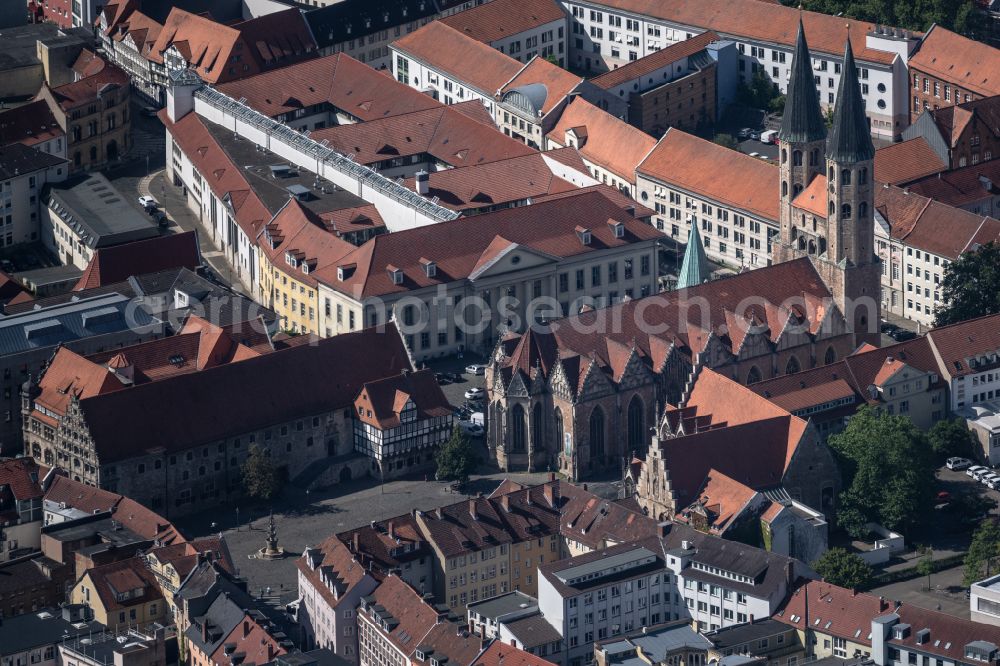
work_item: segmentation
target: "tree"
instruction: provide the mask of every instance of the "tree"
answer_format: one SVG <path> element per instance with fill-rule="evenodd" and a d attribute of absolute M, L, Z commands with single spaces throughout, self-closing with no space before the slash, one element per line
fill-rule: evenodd
<path fill-rule="evenodd" d="M 931 580 L 931 575 L 934 571 L 934 568 L 932 556 L 932 552 L 929 548 L 925 554 L 918 563 L 916 569 L 919 575 L 926 577 L 927 581 L 926 589 L 930 592 Z"/>
<path fill-rule="evenodd" d="M 737 97 L 740 102 L 748 106 L 759 109 L 770 109 L 772 101 L 781 96 L 777 85 L 771 80 L 763 69 L 758 69 L 753 75 L 749 84 L 740 84 L 737 93 Z"/>
<path fill-rule="evenodd" d="M 467 482 L 470 474 L 475 470 L 478 463 L 478 456 L 469 439 L 456 425 L 451 437 L 439 450 L 436 456 L 437 472 L 437 478 L 445 480 L 457 480 L 463 483 Z"/>
<path fill-rule="evenodd" d="M 992 562 L 1000 555 L 1000 530 L 994 518 L 987 517 L 974 534 L 964 561 L 965 570 L 963 584 L 967 586 L 990 575 Z"/>
<path fill-rule="evenodd" d="M 875 522 L 895 530 L 906 531 L 930 510 L 933 497 L 934 467 L 926 435 L 915 427 L 909 418 L 864 407 L 853 417 L 844 431 L 830 438 L 829 444 L 839 458 L 847 489 L 841 495 L 837 518 L 839 524 L 857 539 L 866 535 L 866 523 Z"/>
<path fill-rule="evenodd" d="M 985 315 L 1000 313 L 1000 244 L 992 241 L 979 247 L 978 251 L 965 253 L 946 267 L 941 285 L 941 300 L 945 305 L 936 312 L 935 325 L 941 326 Z"/>
<path fill-rule="evenodd" d="M 935 423 L 928 433 L 929 443 L 934 454 L 940 459 L 945 459 L 951 457 L 964 457 L 969 458 L 973 456 L 973 445 L 975 440 L 963 418 L 941 420 Z"/>
<path fill-rule="evenodd" d="M 283 476 L 279 469 L 260 447 L 253 445 L 250 449 L 249 454 L 242 467 L 242 479 L 245 493 L 251 497 L 266 501 L 270 500 L 279 493 L 283 484 Z"/>
<path fill-rule="evenodd" d="M 723 133 L 719 133 L 711 140 L 715 143 L 734 150 L 738 148 L 738 142 L 731 134 Z"/>
<path fill-rule="evenodd" d="M 853 589 L 863 588 L 870 582 L 872 573 L 869 565 L 859 556 L 849 552 L 843 548 L 836 547 L 830 549 L 812 564 L 813 569 L 828 582 L 843 587 Z"/>

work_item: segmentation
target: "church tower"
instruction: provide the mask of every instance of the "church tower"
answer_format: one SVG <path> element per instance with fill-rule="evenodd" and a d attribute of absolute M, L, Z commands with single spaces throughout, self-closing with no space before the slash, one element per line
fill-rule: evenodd
<path fill-rule="evenodd" d="M 795 238 L 792 202 L 810 184 L 814 177 L 823 173 L 823 158 L 827 134 L 825 122 L 820 108 L 811 59 L 802 24 L 800 19 L 782 122 L 778 135 L 781 188 L 780 223 L 780 241 L 773 245 L 773 257 L 775 263 L 787 261 L 800 255 L 789 253 L 795 246 Z"/>
<path fill-rule="evenodd" d="M 880 276 L 878 260 L 874 252 L 874 198 L 873 168 L 874 150 L 850 40 L 846 44 L 844 61 L 832 123 L 828 138 L 816 93 L 810 58 L 800 22 L 799 34 L 782 127 L 779 133 L 781 197 L 779 238 L 772 251 L 775 263 L 808 256 L 855 333 L 856 342 L 878 342 L 880 307 Z"/>

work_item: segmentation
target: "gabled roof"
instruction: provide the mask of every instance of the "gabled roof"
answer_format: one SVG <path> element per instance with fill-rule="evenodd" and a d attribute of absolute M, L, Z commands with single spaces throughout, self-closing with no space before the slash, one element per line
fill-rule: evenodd
<path fill-rule="evenodd" d="M 876 182 L 903 185 L 921 178 L 947 170 L 948 166 L 923 136 L 890 145 L 876 150 L 874 161 L 874 178 Z"/>
<path fill-rule="evenodd" d="M 581 97 L 571 97 L 562 110 L 557 123 L 546 135 L 549 139 L 563 146 L 567 145 L 566 132 L 572 129 L 578 133 L 580 128 L 585 128 L 587 138 L 578 144 L 578 149 L 583 158 L 612 172 L 627 183 L 634 183 L 636 169 L 656 145 L 656 139 L 639 129 L 595 106 Z"/>
<path fill-rule="evenodd" d="M 973 206 L 986 201 L 993 197 L 994 183 L 1000 184 L 1000 159 L 994 159 L 976 164 L 933 174 L 912 182 L 908 186 L 909 190 L 943 203 L 958 207 Z"/>
<path fill-rule="evenodd" d="M 481 164 L 440 170 L 429 173 L 427 197 L 436 197 L 439 205 L 455 210 L 469 211 L 535 198 L 539 196 L 576 190 L 581 185 L 562 178 L 566 170 L 553 168 L 550 160 L 560 163 L 569 163 L 582 182 L 594 182 L 578 152 L 573 148 L 564 148 L 544 153 L 536 152 Z M 410 189 L 416 189 L 415 178 L 408 178 L 405 184 Z"/>
<path fill-rule="evenodd" d="M 990 241 L 1000 241 L 1000 220 L 975 214 L 926 197 L 907 189 L 886 185 L 875 189 L 875 207 L 889 225 L 891 237 L 907 245 L 954 261 L 962 254 Z"/>
<path fill-rule="evenodd" d="M 273 117 L 326 102 L 364 122 L 440 107 L 439 102 L 407 85 L 399 82 L 384 72 L 378 71 L 344 53 L 332 55 L 299 63 L 219 85 L 218 90 L 234 99 L 246 99 L 244 103 L 269 117 Z"/>
<path fill-rule="evenodd" d="M 806 40 L 804 27 L 800 16 L 784 110 L 779 136 L 783 141 L 795 143 L 805 143 L 824 139 L 827 135 L 825 122 L 820 109 L 812 65 L 812 61 Z"/>
<path fill-rule="evenodd" d="M 872 620 L 891 611 L 891 606 L 877 596 L 866 593 L 860 593 L 822 581 L 810 580 L 799 586 L 786 600 L 772 617 L 781 622 L 805 630 L 807 621 L 813 631 L 843 638 L 862 645 L 871 646 Z"/>
<path fill-rule="evenodd" d="M 940 131 L 942 137 L 947 145 L 952 148 L 956 148 L 966 129 L 975 121 L 979 121 L 976 126 L 996 139 L 1000 133 L 1000 96 L 996 95 L 949 106 L 926 110 Z"/>
<path fill-rule="evenodd" d="M 84 513 L 93 514 L 112 510 L 122 498 L 123 496 L 72 480 L 67 476 L 55 475 L 44 496 L 45 502 L 52 502 L 58 505 L 65 504 L 67 508 L 74 508 Z"/>
<path fill-rule="evenodd" d="M 437 3 L 432 0 L 342 0 L 317 9 L 306 11 L 304 16 L 320 48 L 326 48 L 339 43 L 396 28 L 431 17 L 438 11 Z"/>
<path fill-rule="evenodd" d="M 997 365 L 997 360 L 991 360 L 993 355 L 1000 354 L 1000 315 L 990 315 L 958 323 L 933 329 L 926 336 L 933 347 L 935 354 L 941 361 L 943 371 L 953 378 L 976 373 Z M 977 359 L 976 367 L 970 367 L 969 359 Z M 980 362 L 985 355 L 986 363 Z"/>
<path fill-rule="evenodd" d="M 359 123 L 341 125 L 313 131 L 309 137 L 316 141 L 328 141 L 331 148 L 351 157 L 359 164 L 369 164 L 409 156 L 427 154 L 448 165 L 457 167 L 481 164 L 498 160 L 533 154 L 535 150 L 499 131 L 481 101 L 470 100 L 456 105 L 436 107 L 411 113 Z"/>
<path fill-rule="evenodd" d="M 566 27 L 566 15 L 560 4 L 555 0 L 493 0 L 440 19 L 441 22 L 477 40 L 490 45 L 497 41 L 509 38 L 534 28 L 540 28 L 546 24 L 561 21 Z"/>
<path fill-rule="evenodd" d="M 401 567 L 404 563 L 427 555 L 429 551 L 426 540 L 416 522 L 414 513 L 406 514 L 339 533 L 337 537 L 349 550 L 377 579 L 381 579 L 392 570 Z"/>
<path fill-rule="evenodd" d="M 101 460 L 111 462 L 136 455 L 143 450 L 155 448 L 174 451 L 264 427 L 277 422 L 324 413 L 332 409 L 349 407 L 364 383 L 411 367 L 408 354 L 393 323 L 378 329 L 368 329 L 320 340 L 312 345 L 295 346 L 269 354 L 100 395 L 82 398 L 81 406 Z M 151 404 L 169 404 L 194 418 L 164 420 L 156 429 L 149 430 L 145 407 Z M 235 386 L 240 388 L 242 400 L 233 402 L 230 398 Z M 274 391 L 276 381 L 283 389 Z"/>
<path fill-rule="evenodd" d="M 162 271 L 170 268 L 183 267 L 193 270 L 201 264 L 200 250 L 196 231 L 176 233 L 97 249 L 73 290 L 77 291 L 104 286 L 123 281 L 134 275 Z"/>
<path fill-rule="evenodd" d="M 700 489 L 692 503 L 679 514 L 685 520 L 691 520 L 690 514 L 699 511 L 704 511 L 708 519 L 708 527 L 716 534 L 722 534 L 738 517 L 756 495 L 756 491 L 713 468 L 709 470 Z"/>
<path fill-rule="evenodd" d="M 875 153 L 865 109 L 865 100 L 862 95 L 851 43 L 848 39 L 845 48 L 844 62 L 832 123 L 827 142 L 826 159 L 849 164 L 872 159 Z"/>
<path fill-rule="evenodd" d="M 418 593 L 398 576 L 394 574 L 386 577 L 376 590 L 371 594 L 373 608 L 376 605 L 384 609 L 384 613 L 395 619 L 395 625 L 390 624 L 390 630 L 379 627 L 382 634 L 405 656 L 410 657 L 418 647 L 423 646 L 425 638 L 437 623 L 438 613 L 431 605 L 424 601 Z M 449 626 L 450 631 L 456 631 Z"/>
<path fill-rule="evenodd" d="M 957 34 L 935 24 L 922 39 L 916 51 L 909 59 L 909 66 L 982 96 L 990 96 L 1000 94 L 1000 50 Z"/>
<path fill-rule="evenodd" d="M 502 97 L 513 91 L 521 92 L 531 100 L 538 114 L 546 114 L 553 110 L 560 101 L 585 80 L 581 77 L 573 74 L 542 57 L 536 55 L 509 81 L 499 90 Z"/>
<path fill-rule="evenodd" d="M 489 647 L 469 666 L 552 666 L 553 663 L 524 650 L 506 644 L 498 640 L 492 642 Z"/>
<path fill-rule="evenodd" d="M 355 587 L 366 578 L 373 584 L 374 580 L 366 571 L 365 564 L 357 559 L 343 542 L 337 536 L 330 536 L 314 548 L 309 548 L 295 561 L 300 576 L 305 577 L 330 608 L 336 608 Z"/>
<path fill-rule="evenodd" d="M 316 287 L 317 283 L 314 272 L 335 263 L 355 249 L 354 245 L 342 239 L 334 232 L 327 230 L 320 216 L 306 208 L 296 198 L 290 198 L 287 203 L 265 227 L 257 240 L 259 249 L 268 259 L 271 266 L 300 282 Z M 295 256 L 296 266 L 289 265 L 286 255 Z"/>
<path fill-rule="evenodd" d="M 0 112 L 0 147 L 17 142 L 30 147 L 64 135 L 45 99 L 40 99 Z"/>
<path fill-rule="evenodd" d="M 827 177 L 823 174 L 817 174 L 810 182 L 808 186 L 796 196 L 792 203 L 793 206 L 799 209 L 804 210 L 816 216 L 821 219 L 825 219 L 828 215 L 827 206 L 829 196 L 827 192 Z"/>
<path fill-rule="evenodd" d="M 663 182 L 775 222 L 779 219 L 778 174 L 777 166 L 670 127 L 647 157 L 638 165 L 637 172 Z"/>
<path fill-rule="evenodd" d="M 455 80 L 462 81 L 490 98 L 519 73 L 524 65 L 512 58 L 450 26 L 441 21 L 433 21 L 416 30 L 394 41 L 392 47 L 447 75 Z M 469 62 L 476 62 L 476 67 L 468 67 Z M 422 81 L 420 86 L 426 86 L 428 82 Z"/>
<path fill-rule="evenodd" d="M 423 420 L 436 417 L 447 416 L 452 413 L 452 408 L 437 382 L 433 372 L 429 368 L 413 373 L 407 372 L 366 383 L 355 401 L 357 408 L 357 417 L 360 421 L 371 424 L 383 430 L 398 427 L 401 422 L 401 413 L 407 404 L 411 402 L 416 412 L 416 420 Z"/>
<path fill-rule="evenodd" d="M 653 52 L 646 56 L 622 65 L 589 79 L 590 83 L 604 90 L 609 90 L 616 87 L 661 69 L 704 50 L 708 45 L 720 39 L 719 35 L 709 30 L 683 41 L 675 43 Z"/>
<path fill-rule="evenodd" d="M 32 458 L 24 457 L 15 458 L 0 462 L 0 490 L 9 489 L 14 499 L 18 501 L 26 501 L 42 497 L 44 493 L 42 489 L 41 482 L 47 472 L 47 468 L 39 466 Z"/>
<path fill-rule="evenodd" d="M 129 76 L 125 71 L 116 65 L 97 56 L 93 56 L 92 60 L 87 67 L 87 77 L 50 89 L 55 101 L 64 112 L 80 106 L 94 103 L 109 87 L 125 87 L 129 85 Z"/>
<path fill-rule="evenodd" d="M 102 605 L 108 613 L 144 604 L 163 598 L 154 575 L 139 557 L 131 557 L 123 560 L 90 568 L 82 576 L 89 577 Z M 118 595 L 130 593 L 139 589 L 139 594 L 122 599 Z"/>
<path fill-rule="evenodd" d="M 340 265 L 356 267 L 342 281 L 334 270 L 321 270 L 316 277 L 332 288 L 358 298 L 402 292 L 422 287 L 471 278 L 499 236 L 507 245 L 516 244 L 531 254 L 554 257 L 566 257 L 651 240 L 663 234 L 635 219 L 598 191 L 584 191 L 568 198 L 508 209 L 378 236 L 371 239 L 341 260 Z M 624 237 L 616 238 L 608 223 L 609 219 L 620 221 L 625 227 Z M 580 225 L 588 226 L 592 241 L 584 246 L 576 229 Z M 395 283 L 387 271 L 391 265 L 403 272 L 402 284 Z M 431 277 L 420 262 L 424 257 L 436 263 L 436 271 Z M 490 260 L 497 255 L 489 253 Z"/>

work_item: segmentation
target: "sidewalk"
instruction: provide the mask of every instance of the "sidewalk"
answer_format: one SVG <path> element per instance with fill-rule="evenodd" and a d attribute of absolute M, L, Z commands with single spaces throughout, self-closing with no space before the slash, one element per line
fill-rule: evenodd
<path fill-rule="evenodd" d="M 248 296 L 239 280 L 233 280 L 232 267 L 211 236 L 202 225 L 198 217 L 188 206 L 182 189 L 169 183 L 164 170 L 160 170 L 140 179 L 138 186 L 139 194 L 151 196 L 158 201 L 171 222 L 165 233 L 177 233 L 189 231 L 196 231 L 198 235 L 203 261 L 208 265 L 219 281 L 230 287 L 235 292 Z"/>

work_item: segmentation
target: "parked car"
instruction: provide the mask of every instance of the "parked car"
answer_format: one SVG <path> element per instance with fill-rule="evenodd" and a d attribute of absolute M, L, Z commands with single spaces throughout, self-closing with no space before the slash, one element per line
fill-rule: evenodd
<path fill-rule="evenodd" d="M 776 142 L 778 132 L 775 130 L 768 130 L 760 133 L 760 142 L 769 144 Z"/>
<path fill-rule="evenodd" d="M 947 502 L 951 500 L 951 494 L 947 491 L 939 491 L 936 496 L 936 500 L 939 502 Z"/>
<path fill-rule="evenodd" d="M 972 465 L 972 461 L 961 457 L 952 457 L 946 460 L 946 466 L 948 469 L 958 471 L 970 468 Z"/>
<path fill-rule="evenodd" d="M 143 195 L 138 198 L 139 204 L 145 209 L 156 209 L 158 205 L 157 201 L 151 196 L 147 195 Z"/>
<path fill-rule="evenodd" d="M 888 334 L 893 331 L 898 330 L 898 326 L 887 321 L 883 320 L 880 323 L 880 331 L 883 333 Z"/>
<path fill-rule="evenodd" d="M 984 474 L 980 475 L 979 482 L 989 487 L 992 487 L 991 483 L 992 484 L 1000 482 L 1000 475 L 991 471 Z"/>
<path fill-rule="evenodd" d="M 751 128 L 743 128 L 739 130 L 737 135 L 740 140 L 748 139 L 753 131 Z"/>
<path fill-rule="evenodd" d="M 996 475 L 993 477 L 986 477 L 983 483 L 989 488 L 993 490 L 1000 490 L 1000 475 Z"/>
<path fill-rule="evenodd" d="M 485 371 L 485 366 L 480 364 L 471 364 L 466 366 L 465 370 L 468 374 L 477 375 L 483 375 Z"/>
<path fill-rule="evenodd" d="M 749 138 L 753 140 L 760 140 L 761 133 L 757 130 L 752 130 L 750 134 Z"/>
<path fill-rule="evenodd" d="M 459 421 L 459 426 L 462 432 L 473 437 L 482 437 L 484 433 L 484 428 L 480 425 L 471 421 Z"/>
<path fill-rule="evenodd" d="M 445 385 L 451 383 L 452 379 L 444 374 L 446 373 L 435 373 L 435 379 L 439 385 Z"/>
<path fill-rule="evenodd" d="M 917 337 L 916 333 L 907 329 L 898 328 L 888 335 L 897 342 L 900 342 L 913 339 Z"/>
<path fill-rule="evenodd" d="M 980 475 L 990 472 L 988 468 L 978 465 L 974 465 L 966 469 L 966 475 L 978 481 Z"/>
<path fill-rule="evenodd" d="M 984 469 L 977 472 L 973 475 L 974 479 L 979 482 L 983 482 L 984 478 L 995 473 L 988 468 L 984 468 Z"/>
<path fill-rule="evenodd" d="M 760 157 L 760 154 L 756 152 L 753 152 L 749 153 L 750 158 L 751 157 L 757 158 Z"/>
<path fill-rule="evenodd" d="M 474 387 L 465 391 L 464 397 L 469 400 L 481 400 L 485 397 L 485 392 L 482 388 Z"/>
<path fill-rule="evenodd" d="M 159 210 L 155 210 L 152 215 L 153 219 L 157 222 L 158 226 L 162 228 L 165 228 L 169 226 L 169 220 L 167 216 L 164 212 Z"/>

